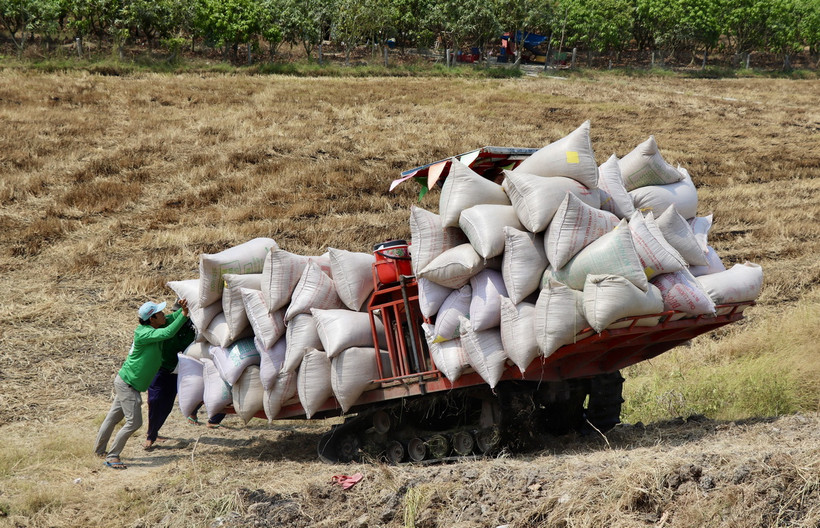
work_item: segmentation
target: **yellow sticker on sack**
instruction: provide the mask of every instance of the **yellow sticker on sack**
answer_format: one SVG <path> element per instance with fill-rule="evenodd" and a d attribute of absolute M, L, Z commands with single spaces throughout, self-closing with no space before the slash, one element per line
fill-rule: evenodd
<path fill-rule="evenodd" d="M 567 163 L 572 164 L 576 164 L 580 163 L 578 151 L 567 151 L 566 154 Z"/>
<path fill-rule="evenodd" d="M 656 271 L 653 267 L 649 266 L 646 266 L 644 270 L 645 275 L 649 278 L 653 277 L 655 275 Z"/>

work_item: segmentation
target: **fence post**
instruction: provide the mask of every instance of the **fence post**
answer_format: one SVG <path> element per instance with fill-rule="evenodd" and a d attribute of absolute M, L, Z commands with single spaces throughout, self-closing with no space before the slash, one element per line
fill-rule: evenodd
<path fill-rule="evenodd" d="M 446 66 L 449 68 L 451 65 L 451 50 L 452 49 L 448 48 L 446 50 Z"/>
<path fill-rule="evenodd" d="M 83 54 L 82 47 L 82 42 L 80 37 L 76 37 L 75 39 L 75 43 L 77 51 L 78 57 L 82 58 Z"/>
<path fill-rule="evenodd" d="M 388 57 L 389 59 L 388 52 L 388 46 L 385 44 L 383 48 L 384 52 L 384 66 L 387 67 L 389 66 Z"/>
<path fill-rule="evenodd" d="M 577 47 L 575 47 L 572 52 L 571 66 L 571 70 L 575 68 L 577 53 Z"/>

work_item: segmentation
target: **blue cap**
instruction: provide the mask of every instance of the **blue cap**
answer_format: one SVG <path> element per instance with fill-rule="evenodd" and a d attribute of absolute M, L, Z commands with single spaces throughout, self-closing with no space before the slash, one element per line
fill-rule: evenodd
<path fill-rule="evenodd" d="M 158 304 L 150 301 L 145 303 L 140 307 L 138 312 L 140 319 L 146 321 L 152 316 L 157 313 L 161 312 L 166 308 L 166 303 L 164 302 Z"/>

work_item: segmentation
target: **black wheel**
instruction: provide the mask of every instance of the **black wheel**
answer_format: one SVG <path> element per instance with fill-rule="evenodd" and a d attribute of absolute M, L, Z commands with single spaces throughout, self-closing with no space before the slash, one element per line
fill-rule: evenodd
<path fill-rule="evenodd" d="M 358 458 L 360 447 L 360 443 L 358 438 L 356 435 L 348 433 L 343 436 L 339 441 L 337 447 L 338 458 L 340 462 L 352 462 Z"/>
<path fill-rule="evenodd" d="M 483 454 L 488 454 L 494 451 L 499 446 L 501 439 L 498 429 L 494 427 L 479 430 L 475 435 L 476 448 Z"/>
<path fill-rule="evenodd" d="M 439 459 L 447 457 L 450 453 L 450 446 L 449 442 L 445 436 L 438 434 L 428 439 L 426 443 L 430 453 L 433 458 Z"/>
<path fill-rule="evenodd" d="M 592 433 L 596 430 L 604 434 L 620 423 L 620 414 L 623 401 L 622 392 L 624 379 L 617 370 L 613 373 L 598 375 L 590 380 L 589 398 L 585 414 L 586 422 L 582 432 Z"/>
<path fill-rule="evenodd" d="M 424 441 L 419 438 L 412 438 L 408 443 L 407 448 L 408 454 L 411 460 L 418 462 L 424 460 L 427 454 L 427 447 Z"/>
<path fill-rule="evenodd" d="M 385 434 L 390 430 L 391 426 L 391 421 L 390 417 L 388 413 L 384 411 L 377 411 L 373 416 L 373 426 L 377 433 L 381 434 Z"/>
<path fill-rule="evenodd" d="M 453 449 L 458 455 L 465 456 L 471 454 L 474 446 L 474 441 L 470 433 L 465 431 L 460 431 L 453 435 Z"/>
<path fill-rule="evenodd" d="M 388 461 L 394 464 L 400 463 L 404 461 L 406 452 L 404 446 L 400 442 L 396 441 L 391 441 L 388 445 L 386 450 L 386 454 Z"/>

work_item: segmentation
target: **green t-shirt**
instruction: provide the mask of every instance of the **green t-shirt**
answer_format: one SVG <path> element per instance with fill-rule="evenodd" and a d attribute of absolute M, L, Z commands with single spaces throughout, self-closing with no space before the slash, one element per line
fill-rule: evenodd
<path fill-rule="evenodd" d="M 178 331 L 188 319 L 180 309 L 166 317 L 170 324 L 162 328 L 156 329 L 149 325 L 139 325 L 134 332 L 134 338 L 131 349 L 124 363 L 119 372 L 119 377 L 136 390 L 142 392 L 146 391 L 160 367 L 162 360 L 162 343 L 174 337 Z"/>
<path fill-rule="evenodd" d="M 178 363 L 178 353 L 183 353 L 194 340 L 196 336 L 195 330 L 190 324 L 186 324 L 171 338 L 161 343 L 162 357 L 162 361 L 160 367 L 169 371 L 173 371 L 176 367 Z"/>

